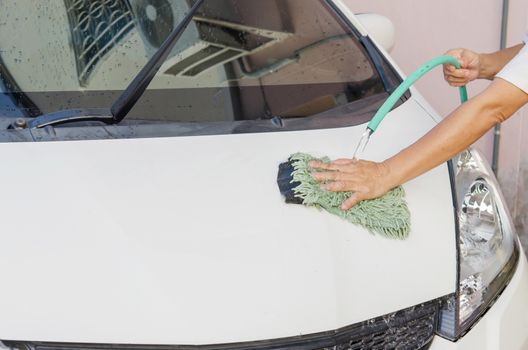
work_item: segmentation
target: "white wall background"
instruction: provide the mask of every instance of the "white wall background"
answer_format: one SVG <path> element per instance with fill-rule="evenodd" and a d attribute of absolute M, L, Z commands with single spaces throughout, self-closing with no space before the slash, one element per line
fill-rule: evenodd
<path fill-rule="evenodd" d="M 413 0 L 345 0 L 354 13 L 370 12 L 382 14 L 392 20 L 396 28 L 396 44 L 391 54 L 405 73 L 409 74 L 430 58 L 437 56 L 452 48 L 463 47 L 479 52 L 492 52 L 499 49 L 503 0 L 453 0 L 435 1 Z M 499 178 L 506 198 L 520 232 L 528 232 L 528 151 L 528 108 L 524 108 L 502 125 L 501 146 L 499 160 Z M 440 67 L 417 82 L 417 88 L 440 114 L 445 116 L 459 104 L 457 89 L 448 86 L 443 79 Z M 528 0 L 510 0 L 508 35 L 508 46 L 522 42 L 527 25 Z M 491 162 L 493 136 L 491 131 L 474 145 L 483 151 Z M 468 86 L 469 97 L 477 94 L 490 83 L 483 81 L 477 81 Z"/>

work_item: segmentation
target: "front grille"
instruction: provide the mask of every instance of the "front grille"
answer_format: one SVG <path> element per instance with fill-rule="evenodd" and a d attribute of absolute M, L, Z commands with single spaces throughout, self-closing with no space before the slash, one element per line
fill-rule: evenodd
<path fill-rule="evenodd" d="M 323 350 L 361 350 L 365 349 L 374 350 L 397 349 L 397 350 L 410 349 L 424 349 L 428 348 L 433 338 L 436 327 L 437 315 L 439 308 L 439 302 L 433 302 L 420 305 L 362 323 L 347 327 L 337 331 L 340 335 L 336 338 L 336 344 L 330 347 L 324 347 Z"/>
<path fill-rule="evenodd" d="M 79 82 L 81 86 L 85 86 L 91 72 L 96 65 L 135 25 L 132 12 L 126 0 L 64 0 L 68 16 L 76 62 Z"/>
<path fill-rule="evenodd" d="M 287 349 L 296 350 L 423 350 L 428 349 L 433 339 L 437 324 L 438 312 L 441 300 L 435 300 L 425 303 L 387 315 L 349 326 L 333 331 L 287 338 L 241 343 L 207 345 L 203 346 L 191 345 L 165 345 L 161 346 L 151 345 L 86 344 L 43 343 L 33 342 L 14 342 L 4 341 L 3 343 L 12 349 L 25 350 L 218 350 L 226 350 L 230 349 L 239 350 L 283 350 Z"/>

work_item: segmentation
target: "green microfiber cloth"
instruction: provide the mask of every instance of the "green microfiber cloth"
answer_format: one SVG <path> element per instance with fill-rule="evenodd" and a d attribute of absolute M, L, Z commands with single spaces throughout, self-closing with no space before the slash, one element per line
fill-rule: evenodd
<path fill-rule="evenodd" d="M 352 192 L 331 192 L 321 189 L 319 184 L 310 174 L 315 170 L 308 166 L 309 161 L 314 160 L 329 162 L 330 158 L 316 158 L 310 155 L 302 153 L 296 153 L 289 158 L 294 170 L 291 174 L 294 182 L 300 182 L 298 186 L 293 189 L 295 196 L 302 199 L 304 205 L 312 206 L 323 209 L 352 223 L 361 225 L 366 228 L 372 233 L 377 233 L 389 238 L 398 239 L 404 239 L 408 237 L 410 229 L 410 212 L 404 199 L 405 193 L 401 186 L 395 188 L 380 198 L 362 201 L 347 211 L 340 209 L 340 204 L 350 196 Z"/>

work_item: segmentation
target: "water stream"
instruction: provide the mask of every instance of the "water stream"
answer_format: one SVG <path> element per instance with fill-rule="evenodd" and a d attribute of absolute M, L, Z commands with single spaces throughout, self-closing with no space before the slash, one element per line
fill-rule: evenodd
<path fill-rule="evenodd" d="M 353 159 L 358 159 L 358 155 L 359 157 L 364 151 L 368 143 L 373 132 L 370 128 L 367 128 L 364 133 L 363 133 L 355 150 L 353 155 Z"/>

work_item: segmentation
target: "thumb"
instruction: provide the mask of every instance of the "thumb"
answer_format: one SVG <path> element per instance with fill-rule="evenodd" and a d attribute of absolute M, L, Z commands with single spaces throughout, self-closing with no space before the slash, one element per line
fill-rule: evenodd
<path fill-rule="evenodd" d="M 474 59 L 473 54 L 474 53 L 468 50 L 464 50 L 461 54 L 459 58 L 458 56 L 457 59 L 460 63 L 461 64 L 461 68 L 466 69 L 470 66 L 473 59 Z"/>
<path fill-rule="evenodd" d="M 346 200 L 341 204 L 341 209 L 345 211 L 351 208 L 357 204 L 361 201 L 365 199 L 362 194 L 356 192 L 356 193 L 353 194 Z"/>
<path fill-rule="evenodd" d="M 464 59 L 466 58 L 461 58 L 457 60 L 459 61 L 460 64 L 461 68 L 461 69 L 465 69 L 468 68 L 469 64 L 468 60 Z"/>
<path fill-rule="evenodd" d="M 456 54 L 449 54 L 459 62 L 461 68 L 464 68 L 464 65 L 463 60 L 460 54 L 458 53 L 454 53 Z M 454 72 L 457 68 L 454 64 L 448 63 L 444 65 L 450 72 Z"/>
<path fill-rule="evenodd" d="M 463 55 L 462 52 L 457 50 L 458 51 L 452 52 L 448 52 L 449 56 L 450 55 L 459 61 L 460 61 Z"/>

